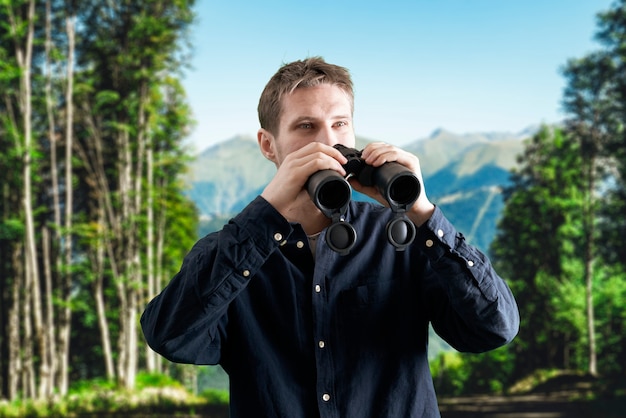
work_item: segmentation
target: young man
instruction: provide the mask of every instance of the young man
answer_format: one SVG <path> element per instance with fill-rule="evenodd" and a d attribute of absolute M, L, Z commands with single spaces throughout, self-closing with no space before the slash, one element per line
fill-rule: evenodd
<path fill-rule="evenodd" d="M 398 251 L 386 240 L 385 226 L 394 216 L 390 209 L 380 205 L 351 201 L 345 217 L 358 234 L 350 255 L 339 255 L 324 242 L 325 233 L 331 221 L 314 205 L 304 185 L 312 174 L 329 168 L 345 176 L 346 158 L 333 145 L 355 146 L 352 84 L 348 71 L 316 57 L 283 65 L 266 86 L 260 98 L 258 144 L 263 155 L 277 165 L 277 173 L 262 193 L 220 231 L 201 238 L 186 257 L 180 271 L 146 309 L 141 319 L 148 345 L 171 361 L 198 364 L 221 364 L 230 377 L 231 417 L 373 417 L 439 417 L 439 411 L 426 356 L 429 322 L 443 339 L 460 351 L 479 352 L 494 349 L 514 339 L 520 320 L 512 293 L 484 255 L 466 243 L 464 239 L 428 199 L 423 186 L 418 157 L 385 143 L 368 144 L 361 155 L 367 164 L 377 167 L 392 160 L 413 171 L 422 184 L 422 194 L 406 214 L 417 228 L 415 240 L 403 251 Z M 364 187 L 351 178 L 353 188 L 385 204 L 385 199 L 372 187 Z"/>

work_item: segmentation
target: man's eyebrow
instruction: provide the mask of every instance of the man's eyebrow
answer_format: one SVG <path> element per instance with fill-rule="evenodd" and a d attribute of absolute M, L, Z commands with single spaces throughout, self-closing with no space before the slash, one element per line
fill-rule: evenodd
<path fill-rule="evenodd" d="M 304 116 L 300 116 L 293 120 L 294 123 L 305 121 L 310 121 L 317 120 L 315 117 L 303 115 Z"/>

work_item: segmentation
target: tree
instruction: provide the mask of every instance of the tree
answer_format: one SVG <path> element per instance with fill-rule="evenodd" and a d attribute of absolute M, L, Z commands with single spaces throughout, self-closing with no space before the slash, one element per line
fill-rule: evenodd
<path fill-rule="evenodd" d="M 581 155 L 581 177 L 583 181 L 582 189 L 584 197 L 582 206 L 584 243 L 584 275 L 586 290 L 587 329 L 589 345 L 589 372 L 593 375 L 597 375 L 597 361 L 593 296 L 593 285 L 594 267 L 597 257 L 596 247 L 597 235 L 596 229 L 599 207 L 599 188 L 606 175 L 606 167 L 611 164 L 605 150 L 614 120 L 611 110 L 613 103 L 609 86 L 615 71 L 612 61 L 605 54 L 599 53 L 581 59 L 569 61 L 563 72 L 567 81 L 564 97 L 564 108 L 571 115 L 566 121 L 566 128 L 572 139 L 579 142 Z"/>
<path fill-rule="evenodd" d="M 622 1 L 614 5 L 613 9 L 599 15 L 600 30 L 597 36 L 608 48 L 588 55 L 580 59 L 570 59 L 563 71 L 567 82 L 563 101 L 564 109 L 567 113 L 566 127 L 573 139 L 580 142 L 583 166 L 582 175 L 584 179 L 585 195 L 583 210 L 584 217 L 583 228 L 585 235 L 585 275 L 587 294 L 587 314 L 589 345 L 589 373 L 597 374 L 597 363 L 592 282 L 594 269 L 601 252 L 596 247 L 603 229 L 610 236 L 614 226 L 602 227 L 603 218 L 602 213 L 610 213 L 612 206 L 623 206 L 624 177 L 620 174 L 625 164 L 619 156 L 626 156 L 626 145 L 624 127 L 626 120 L 626 79 L 624 73 L 626 69 L 626 2 Z M 606 186 L 612 183 L 616 184 L 616 188 Z"/>
<path fill-rule="evenodd" d="M 140 240 L 145 224 L 143 198 L 152 194 L 152 189 L 146 189 L 146 167 L 152 169 L 155 127 L 151 124 L 164 105 L 159 90 L 165 88 L 165 77 L 179 66 L 177 51 L 183 31 L 193 17 L 189 7 L 193 2 L 180 1 L 117 2 L 116 6 L 105 13 L 95 4 L 82 10 L 81 20 L 94 31 L 85 34 L 82 41 L 84 48 L 82 60 L 91 64 L 93 69 L 84 77 L 83 114 L 89 129 L 82 134 L 80 147 L 86 150 L 87 164 L 96 177 L 87 180 L 85 186 L 104 206 L 90 214 L 89 218 L 104 220 L 104 231 L 114 232 L 103 236 L 110 271 L 117 290 L 117 300 L 119 313 L 117 377 L 126 387 L 132 387 L 137 367 L 138 338 L 137 319 L 145 264 L 145 259 Z M 92 143 L 93 138 L 97 138 L 97 144 Z M 109 161 L 116 161 L 111 168 Z M 148 229 L 154 231 L 152 224 Z"/>
<path fill-rule="evenodd" d="M 518 274 L 513 286 L 526 324 L 522 324 L 516 364 L 531 366 L 527 372 L 538 367 L 586 367 L 588 372 L 595 375 L 601 371 L 620 372 L 623 361 L 611 361 L 606 359 L 625 359 L 622 344 L 615 344 L 615 332 L 622 334 L 626 315 L 622 302 L 626 294 L 623 240 L 626 224 L 622 215 L 625 206 L 626 140 L 626 1 L 620 0 L 609 11 L 599 14 L 599 30 L 597 37 L 606 48 L 567 62 L 562 71 L 567 81 L 562 103 L 567 116 L 562 131 L 547 141 L 536 136 L 522 157 L 523 167 L 516 175 L 513 187 L 509 191 L 499 233 L 493 247 L 497 262 L 505 274 Z M 548 324 L 543 324 L 527 316 L 548 314 L 552 321 Z M 561 357 L 555 364 L 553 354 L 565 348 Z M 513 259 L 521 254 L 525 261 L 523 266 Z M 536 335 L 524 330 L 528 326 Z M 562 345 L 559 340 L 571 342 Z"/>
<path fill-rule="evenodd" d="M 582 331 L 579 317 L 562 314 L 575 311 L 574 307 L 580 302 L 575 277 L 580 277 L 580 265 L 577 261 L 581 255 L 580 240 L 580 211 L 582 183 L 579 172 L 580 156 L 577 143 L 570 140 L 560 129 L 544 127 L 527 143 L 524 153 L 519 159 L 520 167 L 513 173 L 511 186 L 504 191 L 505 208 L 499 222 L 497 234 L 491 246 L 493 262 L 500 274 L 508 280 L 519 305 L 521 316 L 520 332 L 514 343 L 516 366 L 512 375 L 519 377 L 538 369 L 555 367 L 566 368 L 574 366 L 578 340 Z"/>
<path fill-rule="evenodd" d="M 21 278 L 15 278 L 13 295 L 12 326 L 16 326 L 14 315 L 22 314 L 25 318 L 22 331 L 26 342 L 22 345 L 21 350 L 15 347 L 16 342 L 11 343 L 11 352 L 9 356 L 10 368 L 16 368 L 18 372 L 13 376 L 9 391 L 14 392 L 16 387 L 16 380 L 20 374 L 23 381 L 24 392 L 29 396 L 35 396 L 35 378 L 33 346 L 30 342 L 34 339 L 31 318 L 34 318 L 35 334 L 42 341 L 43 325 L 40 313 L 41 301 L 39 289 L 39 256 L 35 234 L 35 217 L 33 207 L 33 169 L 35 150 L 33 138 L 32 83 L 32 64 L 34 37 L 35 11 L 35 1 L 31 0 L 4 5 L 3 15 L 7 18 L 8 36 L 14 48 L 13 55 L 18 76 L 17 88 L 11 89 L 15 96 L 6 98 L 10 101 L 15 100 L 16 108 L 8 118 L 11 135 L 15 141 L 21 161 L 22 195 L 22 207 L 20 211 L 24 225 L 23 249 L 25 258 Z M 11 335 L 19 334 L 19 330 L 13 329 Z M 26 290 L 21 294 L 22 289 Z"/>
<path fill-rule="evenodd" d="M 599 28 L 596 34 L 596 38 L 604 48 L 605 59 L 610 61 L 614 70 L 610 80 L 605 80 L 610 85 L 606 86 L 614 105 L 610 109 L 614 119 L 612 124 L 606 127 L 611 130 L 606 149 L 607 154 L 611 156 L 616 170 L 612 174 L 612 187 L 608 187 L 606 191 L 606 203 L 602 209 L 599 223 L 599 227 L 603 241 L 608 244 L 601 248 L 603 259 L 614 267 L 623 266 L 623 260 L 626 260 L 626 248 L 623 244 L 623 237 L 626 233 L 626 218 L 622 217 L 626 209 L 626 1 L 621 0 L 611 9 L 598 15 L 598 24 Z"/>

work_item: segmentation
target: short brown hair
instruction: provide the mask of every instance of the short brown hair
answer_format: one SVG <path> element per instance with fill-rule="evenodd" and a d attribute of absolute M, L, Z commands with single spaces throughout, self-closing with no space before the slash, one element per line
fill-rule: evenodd
<path fill-rule="evenodd" d="M 349 97 L 352 112 L 354 108 L 354 98 L 353 85 L 350 74 L 346 68 L 325 62 L 322 57 L 312 57 L 306 59 L 283 64 L 276 73 L 269 81 L 261 94 L 258 106 L 258 116 L 261 127 L 274 134 L 277 131 L 282 110 L 281 100 L 283 95 L 292 93 L 296 88 L 310 87 L 322 84 L 330 84 L 340 87 Z"/>

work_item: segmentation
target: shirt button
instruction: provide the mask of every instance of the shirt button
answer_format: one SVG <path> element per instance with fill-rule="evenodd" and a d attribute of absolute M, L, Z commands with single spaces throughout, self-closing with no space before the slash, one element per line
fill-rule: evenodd
<path fill-rule="evenodd" d="M 315 285 L 315 291 L 316 293 L 320 293 L 321 292 L 321 288 L 320 285 Z"/>
<path fill-rule="evenodd" d="M 437 232 L 438 237 L 440 237 L 440 238 L 444 236 L 444 234 L 443 230 L 439 229 Z"/>
<path fill-rule="evenodd" d="M 250 271 L 246 269 L 246 271 L 245 269 L 242 273 L 244 277 L 249 277 L 250 275 Z"/>
<path fill-rule="evenodd" d="M 298 241 L 296 244 L 296 245 L 298 249 L 302 249 L 304 247 L 304 243 L 302 241 Z"/>
<path fill-rule="evenodd" d="M 319 348 L 323 348 L 325 347 L 325 343 L 322 339 L 318 344 Z"/>
<path fill-rule="evenodd" d="M 433 246 L 434 244 L 433 240 L 429 239 L 425 242 L 426 247 L 430 247 L 429 248 Z"/>
<path fill-rule="evenodd" d="M 330 399 L 330 395 L 326 393 L 322 395 L 322 399 L 324 402 L 328 402 Z"/>
<path fill-rule="evenodd" d="M 469 267 L 473 267 L 474 266 L 474 262 L 470 260 L 467 262 L 467 264 Z"/>
<path fill-rule="evenodd" d="M 277 241 L 281 241 L 283 237 L 281 233 L 278 232 L 274 234 L 274 239 Z"/>

